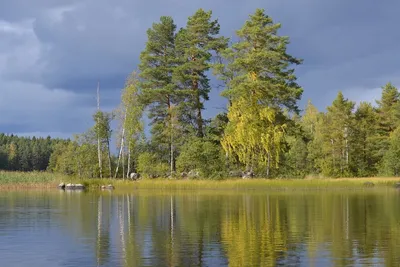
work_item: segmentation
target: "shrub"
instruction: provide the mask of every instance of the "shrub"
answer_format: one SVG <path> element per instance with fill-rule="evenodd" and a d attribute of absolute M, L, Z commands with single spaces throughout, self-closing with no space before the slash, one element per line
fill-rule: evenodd
<path fill-rule="evenodd" d="M 226 175 L 225 170 L 225 166 L 224 155 L 221 147 L 218 145 L 212 142 L 195 137 L 190 139 L 187 143 L 182 146 L 180 154 L 177 159 L 177 170 L 180 172 L 190 172 L 191 170 L 195 170 L 199 172 L 199 176 L 205 178 L 218 178 L 222 177 Z"/>
<path fill-rule="evenodd" d="M 138 164 L 137 169 L 139 173 L 143 176 L 148 178 L 151 177 L 164 177 L 168 176 L 169 170 L 169 165 L 166 163 L 161 162 L 157 157 L 156 155 L 148 152 L 143 152 L 145 153 L 140 154 L 138 158 Z"/>

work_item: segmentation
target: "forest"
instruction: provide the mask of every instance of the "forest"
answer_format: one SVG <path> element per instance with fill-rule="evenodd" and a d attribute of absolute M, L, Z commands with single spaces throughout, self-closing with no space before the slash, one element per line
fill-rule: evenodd
<path fill-rule="evenodd" d="M 233 177 L 286 178 L 400 176 L 400 92 L 391 82 L 382 86 L 381 98 L 375 103 L 356 103 L 348 99 L 340 91 L 326 111 L 319 111 L 310 100 L 303 111 L 297 105 L 304 90 L 296 81 L 295 68 L 304 61 L 286 53 L 290 37 L 278 35 L 281 24 L 275 22 L 261 9 L 257 9 L 236 33 L 235 38 L 231 39 L 221 36 L 219 21 L 212 16 L 212 12 L 200 9 L 187 19 L 186 27 L 178 29 L 172 17 L 164 16 L 148 30 L 146 46 L 140 55 L 140 65 L 128 78 L 122 91 L 120 105 L 112 112 L 103 112 L 99 104 L 97 112 L 93 116 L 93 127 L 69 140 L 30 138 L 0 135 L 0 169 L 19 171 L 44 170 L 88 178 L 100 177 L 123 178 L 135 171 L 144 177 L 223 179 Z M 204 119 L 204 105 L 213 89 L 210 82 L 211 75 L 217 78 L 224 88 L 221 94 L 227 101 L 226 111 L 222 112 L 211 119 Z M 150 122 L 150 135 L 145 134 L 144 119 L 146 115 Z M 114 155 L 110 150 L 111 140 L 116 140 L 118 152 Z M 118 121 L 118 127 L 112 130 L 111 121 Z"/>

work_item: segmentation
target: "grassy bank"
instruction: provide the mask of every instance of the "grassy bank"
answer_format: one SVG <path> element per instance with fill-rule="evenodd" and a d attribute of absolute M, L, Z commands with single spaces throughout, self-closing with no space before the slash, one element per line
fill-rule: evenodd
<path fill-rule="evenodd" d="M 396 183 L 400 182 L 400 178 L 343 178 L 339 179 L 282 179 L 278 180 L 256 179 L 242 180 L 244 179 L 234 179 L 218 181 L 210 180 L 175 180 L 163 179 L 141 180 L 136 182 L 130 181 L 102 179 L 87 179 L 71 181 L 71 182 L 84 184 L 90 188 L 98 188 L 102 185 L 113 184 L 119 190 L 135 190 L 139 189 L 146 190 L 229 190 L 233 191 L 248 190 L 272 190 L 276 191 L 295 190 L 340 190 L 344 189 L 355 190 L 370 188 L 363 185 L 367 182 L 372 182 L 376 188 L 388 188 L 393 187 Z"/>
<path fill-rule="evenodd" d="M 365 188 L 364 183 L 367 182 L 372 182 L 377 187 L 389 187 L 400 181 L 400 178 L 343 178 L 341 179 L 317 179 L 309 180 L 291 179 L 277 180 L 257 179 L 245 180 L 241 179 L 217 181 L 207 180 L 181 180 L 177 181 L 173 180 L 144 180 L 137 182 L 130 186 L 137 189 L 187 190 L 203 189 L 212 190 L 285 190 L 324 189 L 359 189 Z"/>
<path fill-rule="evenodd" d="M 10 172 L 0 171 L 0 188 L 51 188 L 56 186 L 61 180 L 65 179 L 65 177 L 55 174 L 43 172 Z"/>
<path fill-rule="evenodd" d="M 113 184 L 119 190 L 133 190 L 137 189 L 158 190 L 194 190 L 198 189 L 217 190 L 294 190 L 315 189 L 319 190 L 328 189 L 363 189 L 366 182 L 372 182 L 377 187 L 391 187 L 396 183 L 400 182 L 400 178 L 351 178 L 329 179 L 279 179 L 275 180 L 259 179 L 251 179 L 247 180 L 239 179 L 234 179 L 218 181 L 210 180 L 178 180 L 158 179 L 148 180 L 144 179 L 136 182 L 124 180 L 102 179 L 82 179 L 44 172 L 31 172 L 27 173 L 19 172 L 0 172 L 0 188 L 55 188 L 60 182 L 71 183 L 81 183 L 85 185 L 90 189 L 97 189 L 102 185 Z"/>

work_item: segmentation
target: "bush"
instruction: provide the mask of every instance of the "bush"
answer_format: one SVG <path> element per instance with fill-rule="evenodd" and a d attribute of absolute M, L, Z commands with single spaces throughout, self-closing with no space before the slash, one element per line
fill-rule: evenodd
<path fill-rule="evenodd" d="M 222 178 L 226 175 L 225 171 L 225 167 L 224 154 L 220 146 L 212 142 L 195 137 L 189 140 L 181 149 L 180 155 L 177 159 L 177 170 L 180 172 L 189 172 L 195 170 L 199 172 L 199 176 L 205 178 Z"/>
<path fill-rule="evenodd" d="M 151 177 L 167 177 L 169 172 L 169 165 L 166 163 L 161 162 L 157 157 L 156 155 L 148 152 L 143 152 L 145 153 L 140 154 L 138 158 L 138 164 L 137 169 L 139 173 L 143 176 L 148 178 Z"/>

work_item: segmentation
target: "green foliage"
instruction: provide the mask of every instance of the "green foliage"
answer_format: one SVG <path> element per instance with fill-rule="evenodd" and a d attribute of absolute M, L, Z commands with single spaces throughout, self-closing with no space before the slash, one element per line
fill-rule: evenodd
<path fill-rule="evenodd" d="M 145 104 L 140 101 L 141 92 L 139 86 L 139 80 L 135 71 L 128 78 L 124 89 L 122 90 L 120 107 L 117 111 L 119 122 L 119 129 L 117 139 L 117 147 L 119 151 L 117 158 L 116 171 L 115 169 L 114 177 L 128 177 L 132 167 L 134 167 L 138 156 L 138 148 L 140 143 L 143 138 L 143 126 L 142 117 Z M 125 173 L 125 167 L 127 167 L 127 171 Z M 128 162 L 124 161 L 127 157 Z M 123 168 L 119 168 L 121 164 Z"/>
<path fill-rule="evenodd" d="M 139 173 L 145 177 L 150 178 L 163 177 L 167 177 L 169 172 L 169 165 L 161 161 L 160 160 L 156 155 L 149 152 L 144 152 L 139 155 L 138 160 L 137 169 Z"/>
<path fill-rule="evenodd" d="M 237 41 L 228 45 L 228 38 L 219 35 L 220 27 L 218 20 L 212 18 L 212 12 L 199 9 L 188 19 L 185 27 L 177 31 L 173 18 L 164 16 L 147 31 L 147 43 L 140 56 L 139 72 L 129 76 L 121 95 L 121 104 L 117 111 L 119 126 L 117 137 L 118 157 L 110 154 L 110 142 L 113 132 L 111 124 L 115 114 L 99 111 L 94 114 L 95 125 L 85 133 L 75 137 L 73 141 L 47 138 L 26 138 L 0 134 L 0 170 L 23 171 L 38 171 L 47 170 L 73 176 L 92 178 L 102 177 L 108 165 L 110 177 L 124 177 L 132 171 L 137 171 L 145 177 L 178 177 L 177 172 L 197 171 L 202 178 L 220 178 L 228 173 L 233 177 L 239 177 L 242 171 L 253 171 L 259 177 L 304 177 L 309 175 L 329 177 L 391 175 L 399 176 L 398 159 L 400 155 L 400 93 L 394 85 L 389 83 L 382 87 L 382 94 L 375 107 L 368 103 L 360 103 L 357 107 L 340 92 L 326 112 L 321 112 L 309 101 L 301 117 L 297 103 L 304 90 L 296 83 L 295 66 L 301 64 L 302 60 L 287 54 L 288 37 L 279 35 L 280 24 L 275 22 L 261 9 L 257 9 L 237 32 Z M 208 101 L 211 89 L 209 72 L 212 68 L 225 87 L 221 94 L 229 101 L 227 112 L 222 113 L 209 120 L 203 118 L 204 103 Z M 150 137 L 146 140 L 142 118 L 145 110 L 150 121 Z M 117 166 L 113 174 L 112 166 Z"/>
<path fill-rule="evenodd" d="M 396 128 L 390 136 L 390 143 L 388 151 L 385 154 L 383 160 L 383 171 L 382 169 L 383 174 L 387 175 L 388 176 L 400 176 L 400 160 L 399 162 L 400 154 L 400 128 Z"/>
<path fill-rule="evenodd" d="M 270 167 L 278 168 L 282 150 L 281 145 L 284 139 L 287 118 L 283 114 L 283 106 L 290 111 L 298 112 L 296 102 L 302 94 L 302 90 L 295 82 L 294 70 L 290 68 L 292 64 L 300 64 L 301 60 L 294 58 L 286 53 L 286 47 L 288 43 L 288 38 L 279 36 L 278 31 L 280 24 L 274 24 L 271 18 L 266 15 L 262 9 L 257 10 L 237 33 L 240 41 L 221 53 L 227 63 L 224 67 L 217 65 L 215 71 L 226 82 L 226 88 L 223 93 L 230 101 L 231 105 L 228 114 L 229 121 L 222 143 L 223 148 L 231 156 L 235 156 L 251 170 L 260 166 L 267 166 L 266 176 L 269 176 Z"/>
<path fill-rule="evenodd" d="M 175 46 L 175 34 L 176 26 L 172 18 L 163 16 L 158 23 L 154 23 L 152 28 L 148 29 L 147 34 L 148 38 L 145 49 L 140 56 L 141 62 L 139 65 L 141 82 L 139 85 L 142 91 L 141 96 L 141 101 L 149 110 L 149 117 L 152 126 L 151 131 L 152 137 L 152 141 L 161 149 L 162 153 L 170 155 L 166 160 L 170 161 L 171 173 L 174 171 L 175 153 L 177 146 L 176 138 L 179 126 L 177 110 L 181 105 L 183 97 L 181 92 L 177 90 L 177 86 L 172 80 L 173 75 L 177 64 L 177 54 Z"/>
<path fill-rule="evenodd" d="M 342 177 L 351 175 L 350 164 L 350 149 L 351 145 L 350 140 L 354 127 L 353 123 L 354 121 L 352 112 L 354 107 L 354 103 L 344 98 L 343 94 L 339 92 L 336 99 L 333 101 L 332 105 L 327 108 L 328 112 L 324 117 L 322 132 L 322 152 L 324 157 L 321 166 L 323 174 L 327 176 Z"/>
<path fill-rule="evenodd" d="M 94 133 L 103 141 L 101 142 L 106 142 L 111 138 L 112 132 L 110 125 L 111 122 L 113 118 L 113 114 L 100 111 L 97 111 L 93 116 L 94 122 L 95 120 Z"/>
<path fill-rule="evenodd" d="M 381 134 L 389 136 L 390 132 L 392 132 L 396 128 L 396 124 L 397 120 L 396 115 L 398 115 L 399 101 L 400 95 L 397 88 L 392 85 L 391 83 L 387 83 L 382 89 L 382 93 L 381 100 L 377 101 L 378 107 L 379 129 Z"/>
<path fill-rule="evenodd" d="M 35 138 L 37 137 L 30 138 L 11 135 L 0 134 L 0 170 L 21 171 L 43 171 L 47 169 L 50 157 L 53 151 L 54 146 L 59 143 L 66 142 L 59 139 L 51 139 L 50 137 L 44 138 Z"/>
<path fill-rule="evenodd" d="M 214 142 L 219 145 L 224 133 L 226 127 L 229 121 L 229 119 L 227 115 L 227 113 L 221 113 L 216 115 L 206 127 L 206 131 L 205 131 L 207 139 L 208 139 Z"/>
<path fill-rule="evenodd" d="M 278 167 L 281 150 L 281 144 L 284 137 L 286 125 L 277 123 L 275 111 L 268 107 L 259 107 L 255 101 L 249 102 L 244 98 L 232 103 L 228 113 L 229 122 L 225 130 L 225 134 L 221 142 L 223 149 L 231 156 L 237 156 L 240 162 L 246 165 L 247 169 L 251 170 L 259 166 L 273 166 Z"/>
<path fill-rule="evenodd" d="M 222 68 L 217 65 L 216 71 L 227 83 L 227 88 L 222 94 L 233 101 L 244 96 L 251 96 L 256 99 L 263 105 L 267 105 L 272 108 L 279 109 L 286 106 L 290 111 L 298 111 L 297 102 L 302 94 L 302 89 L 296 82 L 296 78 L 292 64 L 300 64 L 302 61 L 286 53 L 286 49 L 290 38 L 277 35 L 281 25 L 273 23 L 272 19 L 266 14 L 263 9 L 257 9 L 255 13 L 247 20 L 242 28 L 236 32 L 240 40 L 221 53 L 227 64 Z M 232 77 L 227 81 L 223 78 L 227 76 Z"/>
<path fill-rule="evenodd" d="M 307 159 L 308 155 L 307 144 L 300 136 L 289 136 L 286 140 L 288 143 L 289 150 L 284 154 L 284 160 L 281 173 L 280 174 L 286 177 L 297 177 L 302 178 L 308 174 L 309 174 L 309 167 Z"/>
<path fill-rule="evenodd" d="M 93 131 L 85 134 L 75 136 L 75 140 L 70 142 L 60 143 L 55 146 L 53 154 L 51 156 L 48 171 L 69 175 L 81 177 L 92 178 L 99 177 L 99 171 L 97 155 L 97 147 L 96 138 Z M 105 151 L 103 157 L 106 158 Z"/>
<path fill-rule="evenodd" d="M 351 140 L 351 161 L 353 174 L 357 176 L 375 176 L 378 172 L 378 165 L 381 159 L 379 155 L 379 147 L 380 137 L 378 134 L 378 115 L 370 103 L 361 102 L 354 115 L 354 131 Z"/>
<path fill-rule="evenodd" d="M 198 137 L 203 137 L 204 133 L 204 123 L 202 115 L 202 111 L 204 107 L 204 101 L 209 100 L 209 93 L 211 89 L 206 72 L 210 69 L 213 53 L 217 53 L 227 47 L 227 38 L 217 36 L 219 33 L 220 27 L 217 20 L 212 20 L 212 12 L 199 9 L 194 15 L 188 18 L 186 28 L 180 30 L 177 35 L 176 40 L 176 48 L 178 63 L 174 71 L 174 81 L 177 85 L 185 97 L 185 101 L 182 105 L 183 112 L 181 113 L 182 119 L 189 125 L 193 125 Z"/>
<path fill-rule="evenodd" d="M 205 140 L 197 137 L 193 137 L 185 143 L 182 148 L 179 156 L 177 159 L 177 168 L 179 172 L 183 172 L 198 171 L 200 177 L 207 178 L 213 178 L 213 176 L 224 176 L 224 155 L 223 151 L 220 146 L 210 141 Z"/>

